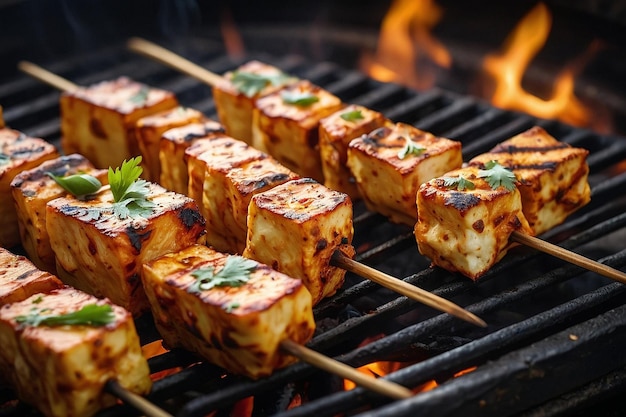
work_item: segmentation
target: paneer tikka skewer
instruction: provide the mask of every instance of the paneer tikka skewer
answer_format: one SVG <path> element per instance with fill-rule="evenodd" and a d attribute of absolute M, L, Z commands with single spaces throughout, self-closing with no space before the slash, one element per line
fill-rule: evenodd
<path fill-rule="evenodd" d="M 199 307 L 207 300 L 194 304 L 197 308 L 194 316 L 201 323 L 209 323 L 209 329 L 220 337 L 212 336 L 205 339 L 210 345 L 230 331 L 241 311 L 244 321 L 234 329 L 243 339 L 234 339 L 224 340 L 224 346 L 219 348 L 218 353 L 224 348 L 234 348 L 235 340 L 241 341 L 244 349 L 253 349 L 252 345 L 244 341 L 261 337 L 255 349 L 285 350 L 298 357 L 303 357 L 310 361 L 314 357 L 313 364 L 355 382 L 379 393 L 394 398 L 406 398 L 412 394 L 410 390 L 392 383 L 364 376 L 354 369 L 297 345 L 307 340 L 312 334 L 311 323 L 314 323 L 310 293 L 304 287 L 301 280 L 282 276 L 271 275 L 269 267 L 262 267 L 254 261 L 254 269 L 259 271 L 260 277 L 254 280 L 245 288 L 235 289 L 236 285 L 229 281 L 214 284 L 218 287 L 233 287 L 232 291 L 226 290 L 226 294 L 235 292 L 241 305 L 226 301 L 219 303 L 217 308 L 224 309 L 233 319 L 220 320 L 220 315 L 215 316 L 215 302 L 213 310 L 208 309 L 208 316 L 204 316 L 207 311 Z M 160 211 L 177 213 L 170 204 L 172 197 L 159 202 L 160 193 L 152 194 L 152 188 L 161 186 L 143 181 L 142 187 L 146 188 L 147 196 L 154 198 L 149 206 L 146 202 L 141 208 L 141 214 L 125 213 L 121 215 L 115 211 L 114 205 L 108 198 L 102 199 L 99 195 L 119 185 L 115 176 L 111 177 L 111 172 L 123 174 L 132 170 L 124 165 L 119 169 L 109 171 L 109 185 L 92 193 L 93 196 L 82 201 L 75 197 L 60 197 L 49 202 L 49 206 L 60 207 L 67 205 L 74 205 L 78 208 L 64 209 L 63 212 L 74 213 L 69 219 L 70 223 L 64 223 L 54 215 L 54 209 L 48 210 L 45 223 L 48 229 L 57 223 L 63 230 L 56 233 L 49 230 L 50 235 L 62 235 L 71 230 L 70 236 L 82 235 L 81 229 L 86 228 L 89 239 L 93 244 L 86 252 L 86 257 L 98 254 L 103 265 L 96 268 L 81 254 L 86 247 L 84 243 L 56 245 L 53 239 L 51 245 L 56 254 L 62 254 L 64 258 L 77 260 L 78 266 L 73 275 L 84 279 L 76 279 L 68 274 L 63 263 L 57 262 L 57 269 L 64 272 L 63 277 L 72 284 L 81 286 L 90 293 L 100 296 L 110 296 L 132 308 L 135 315 L 141 314 L 145 309 L 146 295 L 137 294 L 145 290 L 148 294 L 160 294 L 151 300 L 162 300 L 168 293 L 139 285 L 132 288 L 120 284 L 110 276 L 115 271 L 106 265 L 122 265 L 121 269 L 127 271 L 131 265 L 131 273 L 136 264 L 140 268 L 160 253 L 178 253 L 178 249 L 155 252 L 151 249 L 143 261 L 141 256 L 133 255 L 133 250 L 122 245 L 122 251 L 116 249 L 124 240 L 121 233 L 110 233 L 107 227 L 90 227 L 91 223 L 100 224 L 116 224 L 120 222 L 120 217 L 133 221 L 164 217 Z M 285 357 L 277 353 L 267 354 L 253 350 L 252 354 L 244 355 L 207 355 L 207 351 L 194 349 L 202 339 L 198 339 L 197 343 L 185 344 L 197 353 L 203 353 L 207 359 L 233 372 L 258 377 L 269 374 L 273 369 L 286 365 L 289 361 L 272 359 Z M 212 272 L 220 273 L 227 265 L 227 255 L 222 255 L 203 245 L 194 245 L 195 240 L 185 243 L 185 239 L 179 239 L 177 230 L 188 230 L 186 227 L 157 220 L 155 225 L 160 226 L 160 231 L 169 234 L 175 233 L 175 238 L 169 239 L 154 229 L 145 233 L 149 238 L 152 234 L 157 242 L 173 242 L 184 245 L 180 249 L 196 247 L 195 255 L 186 256 L 186 263 L 193 259 L 220 260 L 225 262 L 210 265 L 211 273 L 205 272 L 204 279 L 212 276 Z M 181 302 L 182 316 L 189 319 L 191 310 L 184 310 L 187 298 L 183 297 Z M 245 358 L 261 358 L 263 366 L 259 367 L 246 362 Z M 88 273 L 96 270 L 109 271 L 108 276 L 93 276 Z M 264 321 L 262 312 L 271 307 L 270 316 Z M 174 346 L 178 345 L 167 333 L 163 336 Z M 299 301 L 291 304 L 282 302 L 297 296 Z M 276 327 L 276 323 L 281 320 L 290 325 L 285 327 Z M 199 283 L 199 293 L 211 288 L 204 288 L 205 283 Z M 138 161 L 129 161 L 130 167 L 137 168 Z M 128 188 L 139 189 L 139 185 L 126 184 Z M 146 285 L 153 286 L 157 285 L 154 280 L 149 280 Z M 257 325 L 261 326 L 261 332 L 253 332 Z M 188 197 L 178 194 L 179 198 L 191 201 Z M 279 285 L 283 281 L 289 284 L 289 288 Z M 273 343 L 268 343 L 268 338 L 274 334 Z M 302 320 L 297 317 L 303 317 L 308 324 L 304 326 Z M 153 304 L 149 307 L 157 309 L 160 304 Z M 134 173 L 136 182 L 141 172 Z M 233 274 L 232 267 L 228 269 L 232 280 Z M 113 275 L 118 276 L 124 272 L 116 271 Z M 164 308 L 173 308 L 169 302 Z M 157 212 L 157 216 L 144 212 Z M 48 184 L 48 188 L 53 188 L 55 184 Z M 290 311 L 289 305 L 293 305 L 295 309 Z M 186 337 L 186 342 L 195 339 Z M 237 271 L 234 275 L 242 279 Z M 251 304 L 244 304 L 247 299 Z M 109 213 L 109 205 L 113 211 Z M 251 309 L 242 308 L 246 305 Z M 243 294 L 247 288 L 248 294 Z M 185 324 L 179 323 L 185 329 Z"/>
<path fill-rule="evenodd" d="M 365 278 L 375 280 L 376 282 L 402 294 L 424 303 L 441 311 L 446 312 L 467 321 L 482 327 L 486 325 L 483 320 L 477 317 L 473 314 L 461 308 L 457 305 L 449 301 L 420 289 L 420 288 L 400 283 L 398 279 L 385 274 L 363 265 L 359 269 L 355 268 L 354 262 L 346 262 L 341 265 L 342 268 L 349 268 L 354 272 L 362 276 L 370 273 L 371 277 L 365 276 Z M 20 68 L 21 70 L 46 82 L 46 71 L 32 63 L 20 62 Z M 32 71 L 34 66 L 37 71 Z M 52 83 L 53 86 L 59 85 Z"/>
<path fill-rule="evenodd" d="M 560 248 L 529 235 L 515 231 L 510 235 L 511 239 L 580 266 L 621 282 L 626 282 L 626 274 L 570 251 Z M 193 75 L 199 79 L 214 87 L 215 92 L 217 85 L 224 82 L 222 77 L 192 63 L 152 43 L 141 39 L 133 38 L 129 43 L 129 47 L 135 51 L 154 58 L 168 65 L 188 73 L 187 66 L 193 67 Z M 333 148 L 327 151 L 327 155 L 336 160 L 342 158 L 346 150 L 345 143 L 337 141 L 332 144 Z M 331 172 L 346 176 L 346 171 L 338 169 L 331 162 L 330 166 Z M 174 64 L 166 59 L 161 59 L 163 51 L 167 51 L 167 55 L 175 57 L 177 62 Z M 384 126 L 387 122 L 379 117 L 378 122 Z M 348 188 L 352 195 L 356 194 L 353 187 Z M 252 114 L 258 114 L 263 109 L 257 109 Z M 253 121 L 253 129 L 258 124 Z"/>

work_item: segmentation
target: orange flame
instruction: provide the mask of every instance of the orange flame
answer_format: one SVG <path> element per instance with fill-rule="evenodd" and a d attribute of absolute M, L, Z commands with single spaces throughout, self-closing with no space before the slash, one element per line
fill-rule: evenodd
<path fill-rule="evenodd" d="M 494 93 L 491 99 L 493 104 L 498 107 L 526 112 L 542 118 L 556 118 L 568 123 L 580 126 L 589 123 L 589 112 L 581 102 L 574 96 L 574 68 L 566 68 L 561 72 L 555 81 L 552 97 L 545 100 L 529 93 L 522 88 L 522 79 L 525 71 L 532 59 L 544 45 L 548 37 L 551 26 L 551 15 L 548 9 L 543 3 L 539 3 L 521 20 L 506 41 L 506 46 L 502 52 L 487 56 L 484 61 L 484 69 L 495 81 L 496 85 Z"/>
<path fill-rule="evenodd" d="M 432 28 L 438 23 L 442 16 L 442 9 L 435 4 L 433 0 L 394 0 L 389 11 L 383 20 L 377 50 L 375 56 L 363 55 L 361 65 L 364 72 L 381 81 L 402 81 L 402 83 L 418 89 L 426 89 L 432 87 L 435 81 L 435 71 L 427 69 L 428 65 L 416 65 L 417 62 L 429 61 L 440 67 L 450 68 L 451 62 L 451 57 L 446 48 L 431 35 Z M 420 72 L 416 71 L 420 66 Z"/>

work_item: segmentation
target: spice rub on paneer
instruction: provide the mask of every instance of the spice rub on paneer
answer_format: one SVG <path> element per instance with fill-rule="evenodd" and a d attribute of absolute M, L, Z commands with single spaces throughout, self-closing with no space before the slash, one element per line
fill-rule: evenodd
<path fill-rule="evenodd" d="M 348 165 L 354 176 L 361 195 L 368 209 L 382 214 L 395 223 L 404 223 L 414 227 L 417 217 L 416 194 L 421 184 L 456 168 L 460 168 L 462 164 L 461 143 L 456 141 L 436 136 L 403 123 L 396 123 L 395 125 L 382 127 L 352 141 L 348 149 Z"/>
<path fill-rule="evenodd" d="M 58 276 L 66 283 L 100 297 L 108 297 L 111 301 L 128 309 L 136 317 L 149 308 L 139 277 L 141 264 L 169 252 L 178 250 L 199 242 L 204 243 L 204 221 L 195 202 L 186 196 L 168 191 L 155 183 L 146 183 L 145 196 L 146 200 L 140 207 L 115 203 L 111 190 L 104 187 L 90 199 L 84 201 L 71 197 L 62 197 L 48 202 L 46 222 L 52 248 L 56 256 Z M 123 208 L 131 206 L 129 213 Z"/>
<path fill-rule="evenodd" d="M 47 272 L 39 270 L 32 262 L 23 256 L 15 254 L 6 249 L 0 247 L 0 306 L 6 304 L 24 300 L 34 294 L 39 293 L 45 293 L 57 288 L 61 288 L 63 284 L 57 277 Z"/>
<path fill-rule="evenodd" d="M 334 252 L 338 250 L 348 257 L 353 257 L 355 252 L 351 244 L 353 236 L 352 211 L 352 202 L 346 194 L 331 190 L 309 178 L 304 178 L 290 181 L 254 196 L 250 203 L 248 215 L 248 232 L 244 256 L 266 264 L 277 270 L 295 278 L 302 279 L 316 303 L 325 297 L 333 295 L 343 284 L 345 273 L 343 269 L 330 266 L 330 260 Z"/>
<path fill-rule="evenodd" d="M 65 154 L 78 153 L 84 155 L 98 168 L 105 168 L 118 166 L 125 160 L 140 154 L 134 130 L 135 124 L 140 118 L 179 106 L 174 93 L 148 86 L 125 77 L 120 77 L 114 80 L 101 82 L 87 87 L 81 87 L 74 91 L 62 93 L 60 101 L 62 138 L 61 144 Z"/>
<path fill-rule="evenodd" d="M 57 183 L 50 175 L 66 179 L 74 175 L 86 174 L 97 178 L 101 184 L 108 184 L 107 170 L 97 169 L 82 155 L 73 154 L 46 161 L 34 168 L 22 172 L 15 177 L 11 183 L 13 199 L 15 203 L 22 246 L 31 261 L 39 268 L 56 274 L 56 265 L 55 256 L 50 245 L 49 235 L 46 226 L 46 206 L 49 201 L 64 196 L 69 193 Z"/>
<path fill-rule="evenodd" d="M 187 194 L 189 180 L 187 162 L 185 156 L 185 150 L 191 146 L 196 140 L 203 138 L 210 138 L 224 135 L 225 131 L 224 127 L 219 123 L 209 119 L 200 123 L 192 123 L 168 130 L 162 134 L 159 144 L 159 159 L 161 170 L 159 184 L 168 190 L 177 192 L 183 194 Z"/>
<path fill-rule="evenodd" d="M 225 127 L 228 135 L 252 145 L 252 116 L 256 101 L 260 97 L 279 90 L 286 85 L 296 82 L 296 78 L 286 74 L 277 67 L 254 60 L 242 65 L 235 70 L 225 73 L 219 82 L 214 85 L 212 91 L 218 117 Z"/>
<path fill-rule="evenodd" d="M 187 162 L 188 176 L 189 179 L 187 195 L 196 201 L 203 215 L 205 211 L 202 206 L 204 181 L 208 163 L 216 158 L 220 158 L 225 164 L 238 164 L 244 161 L 257 159 L 259 152 L 244 142 L 227 136 L 218 136 L 213 138 L 203 138 L 198 140 L 191 146 L 185 150 L 185 158 Z"/>
<path fill-rule="evenodd" d="M 46 160 L 57 158 L 59 154 L 53 145 L 39 138 L 30 137 L 21 132 L 6 128 L 0 130 L 0 247 L 11 248 L 21 243 L 18 222 L 18 216 L 13 199 L 11 188 L 11 182 L 20 172 L 34 168 Z"/>
<path fill-rule="evenodd" d="M 310 177 L 323 183 L 323 177 L 319 147 L 319 121 L 340 109 L 344 106 L 340 99 L 326 90 L 307 81 L 300 81 L 275 92 L 258 99 L 253 114 L 253 146 L 270 154 L 285 166 L 304 177 Z"/>
<path fill-rule="evenodd" d="M 322 168 L 324 179 L 324 185 L 332 189 L 346 193 L 354 200 L 360 197 L 355 180 L 347 165 L 347 159 L 348 145 L 353 139 L 369 133 L 378 128 L 392 124 L 385 116 L 378 112 L 359 105 L 352 104 L 334 113 L 320 121 L 319 132 L 319 144 Z"/>
<path fill-rule="evenodd" d="M 523 212 L 535 234 L 540 234 L 562 223 L 572 213 L 590 201 L 590 188 L 587 180 L 589 171 L 586 159 L 589 152 L 585 149 L 573 147 L 557 140 L 540 127 L 536 126 L 499 144 L 487 153 L 478 156 L 469 161 L 470 165 L 482 167 L 492 159 L 515 173 L 519 182 L 518 186 L 522 199 Z"/>
<path fill-rule="evenodd" d="M 234 161 L 229 158 L 224 159 L 218 156 L 212 160 L 206 158 L 206 174 L 203 187 L 202 207 L 206 222 L 207 234 L 207 244 L 222 252 L 242 254 L 246 246 L 248 209 L 250 201 L 254 195 L 272 188 L 293 179 L 300 177 L 268 155 L 253 148 L 249 148 L 250 154 L 257 153 L 257 158 L 243 158 L 239 161 Z"/>
<path fill-rule="evenodd" d="M 152 386 L 147 361 L 143 356 L 133 320 L 126 310 L 72 288 L 66 287 L 43 294 L 36 294 L 25 300 L 2 306 L 0 310 L 0 367 L 21 400 L 34 406 L 46 417 L 90 417 L 100 410 L 116 404 L 117 398 L 104 392 L 104 385 L 110 379 L 115 379 L 123 388 L 141 395 L 147 394 Z M 90 309 L 93 322 L 102 320 L 101 325 L 79 320 L 83 308 Z M 73 314 L 78 324 L 69 324 L 63 319 Z"/>
<path fill-rule="evenodd" d="M 139 150 L 142 157 L 143 176 L 146 180 L 159 183 L 161 170 L 161 166 L 159 157 L 160 141 L 163 133 L 171 129 L 193 123 L 198 123 L 207 120 L 205 116 L 199 111 L 188 107 L 179 106 L 161 112 L 143 117 L 136 122 L 134 135 L 137 141 Z"/>
<path fill-rule="evenodd" d="M 476 167 L 467 167 L 449 172 L 444 176 L 433 179 L 420 186 L 417 196 L 418 218 L 414 231 L 420 253 L 430 258 L 433 264 L 453 272 L 458 272 L 474 280 L 486 272 L 507 253 L 509 245 L 509 238 L 512 232 L 517 231 L 532 235 L 532 231 L 523 214 L 520 194 L 517 188 L 502 185 L 492 188 L 488 178 Z"/>
<path fill-rule="evenodd" d="M 234 373 L 256 378 L 268 376 L 277 369 L 292 363 L 296 359 L 280 350 L 280 343 L 287 338 L 302 345 L 312 337 L 315 326 L 312 310 L 311 296 L 301 281 L 273 270 L 267 266 L 239 256 L 222 254 L 205 246 L 197 245 L 163 256 L 144 265 L 142 279 L 151 305 L 156 326 L 168 347 L 183 347 Z"/>

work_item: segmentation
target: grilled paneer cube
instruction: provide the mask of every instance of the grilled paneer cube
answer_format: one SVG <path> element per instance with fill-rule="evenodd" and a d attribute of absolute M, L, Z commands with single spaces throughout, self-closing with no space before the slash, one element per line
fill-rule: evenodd
<path fill-rule="evenodd" d="M 353 139 L 369 133 L 378 128 L 392 124 L 382 114 L 362 106 L 353 104 L 346 107 L 321 120 L 319 128 L 319 143 L 324 183 L 329 188 L 346 193 L 354 200 L 359 197 L 358 189 L 354 178 L 347 165 L 347 159 L 348 145 Z"/>
<path fill-rule="evenodd" d="M 63 93 L 60 100 L 62 137 L 61 144 L 65 154 L 78 153 L 84 155 L 98 168 L 118 167 L 123 161 L 140 154 L 134 131 L 135 123 L 142 117 L 177 107 L 179 103 L 173 93 L 164 90 L 153 88 L 125 77 L 99 83 L 70 92 Z"/>
<path fill-rule="evenodd" d="M 206 210 L 203 206 L 203 188 L 208 165 L 218 159 L 227 168 L 233 168 L 247 161 L 255 160 L 260 158 L 261 153 L 244 142 L 226 136 L 207 139 L 201 139 L 197 141 L 185 151 L 185 156 L 187 160 L 188 172 L 189 179 L 187 195 L 196 201 L 203 215 L 205 215 Z"/>
<path fill-rule="evenodd" d="M 509 247 L 509 238 L 512 232 L 517 231 L 532 235 L 532 230 L 523 214 L 520 194 L 517 188 L 508 189 L 502 186 L 493 189 L 485 178 L 479 177 L 479 169 L 475 167 L 467 167 L 449 172 L 445 176 L 433 179 L 422 185 L 417 193 L 418 219 L 414 231 L 420 253 L 430 258 L 433 264 L 453 272 L 457 271 L 470 278 L 475 280 L 486 272 L 505 255 Z"/>
<path fill-rule="evenodd" d="M 354 140 L 349 144 L 347 164 L 355 177 L 358 189 L 368 209 L 380 213 L 389 218 L 392 222 L 403 223 L 414 226 L 417 218 L 416 194 L 420 184 L 462 166 L 461 142 L 435 136 L 403 123 L 397 123 L 391 127 L 387 126 L 375 130 L 368 134 Z"/>
<path fill-rule="evenodd" d="M 298 174 L 323 182 L 323 177 L 319 147 L 319 121 L 340 109 L 344 106 L 339 98 L 317 86 L 307 81 L 300 81 L 275 92 L 258 99 L 253 114 L 252 128 L 253 132 L 253 146 L 272 155 L 281 163 Z"/>
<path fill-rule="evenodd" d="M 189 147 L 197 140 L 203 138 L 211 138 L 219 135 L 223 135 L 225 131 L 222 125 L 212 120 L 207 120 L 201 123 L 193 123 L 183 126 L 171 129 L 163 133 L 160 140 L 159 151 L 159 158 L 161 170 L 159 183 L 166 189 L 183 194 L 187 194 L 189 181 L 187 164 L 185 156 L 185 150 Z"/>
<path fill-rule="evenodd" d="M 258 153 L 258 159 L 245 160 L 239 163 L 229 158 L 223 159 L 219 157 L 212 161 L 207 161 L 207 169 L 203 189 L 203 212 L 206 221 L 207 235 L 207 244 L 222 252 L 242 254 L 246 244 L 248 207 L 252 196 L 298 177 L 299 176 L 277 162 L 274 158 L 250 147 L 250 153 Z"/>
<path fill-rule="evenodd" d="M 143 178 L 156 183 L 160 180 L 161 166 L 159 158 L 160 141 L 163 133 L 170 129 L 186 125 L 192 123 L 198 123 L 206 120 L 205 116 L 200 112 L 194 109 L 178 106 L 178 107 L 141 118 L 136 122 L 135 131 L 135 135 L 140 153 L 142 156 Z"/>
<path fill-rule="evenodd" d="M 46 222 L 52 248 L 56 256 L 58 276 L 66 283 L 99 297 L 105 297 L 129 310 L 134 316 L 138 316 L 149 308 L 139 277 L 141 264 L 169 252 L 178 250 L 199 242 L 204 243 L 204 221 L 194 201 L 187 197 L 167 190 L 154 183 L 149 183 L 149 192 L 147 198 L 155 204 L 148 214 L 133 215 L 123 218 L 113 210 L 113 196 L 110 190 L 103 188 L 91 200 L 83 201 L 69 197 L 62 197 L 48 202 Z"/>
<path fill-rule="evenodd" d="M 87 174 L 95 177 L 103 184 L 108 184 L 107 170 L 95 169 L 91 163 L 81 155 L 73 154 L 44 162 L 37 167 L 20 173 L 13 180 L 11 184 L 13 197 L 15 203 L 22 246 L 30 259 L 38 268 L 56 274 L 56 263 L 54 254 L 50 245 L 49 236 L 46 226 L 46 206 L 49 201 L 67 194 L 65 190 L 50 177 L 47 173 L 60 177 L 65 177 L 76 174 Z"/>
<path fill-rule="evenodd" d="M 212 91 L 215 104 L 219 119 L 224 126 L 228 135 L 252 145 L 252 114 L 257 99 L 272 92 L 279 90 L 284 86 L 295 82 L 296 78 L 289 76 L 276 67 L 256 61 L 250 61 L 234 71 L 225 73 L 220 82 L 215 84 Z"/>
<path fill-rule="evenodd" d="M 10 381 L 20 399 L 35 406 L 47 417 L 90 417 L 101 409 L 115 404 L 118 399 L 104 392 L 104 385 L 110 379 L 114 379 L 125 389 L 138 394 L 147 394 L 152 386 L 147 361 L 142 355 L 139 339 L 131 315 L 119 306 L 111 305 L 113 317 L 111 322 L 103 326 L 87 325 L 31 325 L 28 319 L 36 315 L 42 317 L 75 313 L 85 306 L 110 304 L 106 300 L 101 300 L 72 288 L 67 287 L 44 294 L 36 294 L 23 301 L 3 306 L 0 310 L 0 368 Z"/>
<path fill-rule="evenodd" d="M 62 282 L 55 276 L 47 272 L 37 269 L 35 265 L 23 256 L 15 254 L 3 248 L 0 248 L 0 306 L 10 303 L 24 300 L 34 294 L 41 293 L 46 293 L 52 290 L 63 286 Z"/>
<path fill-rule="evenodd" d="M 590 188 L 587 180 L 589 171 L 586 159 L 589 152 L 584 149 L 572 147 L 565 143 L 559 142 L 542 128 L 537 126 L 501 143 L 488 152 L 472 159 L 468 164 L 482 167 L 492 159 L 515 173 L 520 183 L 518 187 L 522 197 L 523 213 L 536 234 L 540 234 L 563 222 L 572 213 L 590 201 Z"/>
<path fill-rule="evenodd" d="M 270 375 L 275 369 L 283 367 L 294 361 L 293 357 L 282 352 L 279 345 L 285 338 L 304 345 L 312 336 L 315 326 L 312 310 L 311 296 L 300 280 L 294 279 L 271 269 L 267 266 L 235 255 L 225 255 L 207 247 L 198 245 L 190 247 L 179 252 L 169 254 L 143 265 L 142 279 L 151 305 L 156 325 L 167 347 L 181 347 L 196 353 L 231 372 L 257 378 Z M 221 282 L 216 284 L 211 277 Z"/>
<path fill-rule="evenodd" d="M 60 156 L 54 146 L 42 139 L 30 137 L 16 130 L 6 128 L 0 130 L 0 247 L 9 248 L 20 244 L 20 237 L 17 214 L 14 203 L 10 185 L 16 175 L 21 172 L 35 167 L 45 161 Z"/>
<path fill-rule="evenodd" d="M 355 252 L 351 244 L 353 236 L 352 205 L 350 198 L 346 194 L 331 190 L 309 178 L 304 178 L 290 181 L 252 197 L 249 208 L 248 219 L 248 232 L 244 256 L 266 264 L 277 270 L 295 278 L 302 279 L 316 303 L 325 297 L 333 295 L 343 284 L 345 273 L 342 269 L 330 266 L 330 260 L 334 252 L 338 250 L 348 257 L 353 257 Z"/>

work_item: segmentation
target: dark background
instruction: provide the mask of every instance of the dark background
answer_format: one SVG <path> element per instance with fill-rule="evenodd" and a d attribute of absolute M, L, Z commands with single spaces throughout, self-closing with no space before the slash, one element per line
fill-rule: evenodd
<path fill-rule="evenodd" d="M 19 75 L 15 64 L 24 59 L 49 67 L 59 60 L 80 57 L 73 65 L 89 70 L 90 56 L 108 48 L 124 49 L 125 41 L 132 36 L 141 36 L 160 43 L 193 60 L 195 51 L 205 45 L 225 47 L 222 29 L 226 24 L 236 31 L 245 52 L 265 52 L 275 55 L 298 54 L 315 61 L 330 61 L 351 69 L 358 68 L 362 53 L 375 51 L 382 19 L 392 4 L 392 0 L 301 0 L 288 2 L 275 0 L 258 1 L 146 0 L 0 0 L 0 81 L 10 81 Z M 600 47 L 577 80 L 577 95 L 588 99 L 593 107 L 606 107 L 615 119 L 609 124 L 616 133 L 626 132 L 626 43 L 626 1 L 592 0 L 547 0 L 547 4 L 553 16 L 552 28 L 548 42 L 533 61 L 527 84 L 539 96 L 548 94 L 554 78 L 565 64 L 583 55 L 595 41 Z M 452 68 L 437 75 L 436 86 L 459 93 L 481 97 L 480 86 L 476 88 L 476 77 L 482 57 L 500 49 L 506 36 L 525 14 L 537 4 L 536 0 L 505 1 L 501 0 L 433 0 L 443 11 L 443 17 L 433 29 L 433 35 L 449 49 L 454 61 Z"/>

